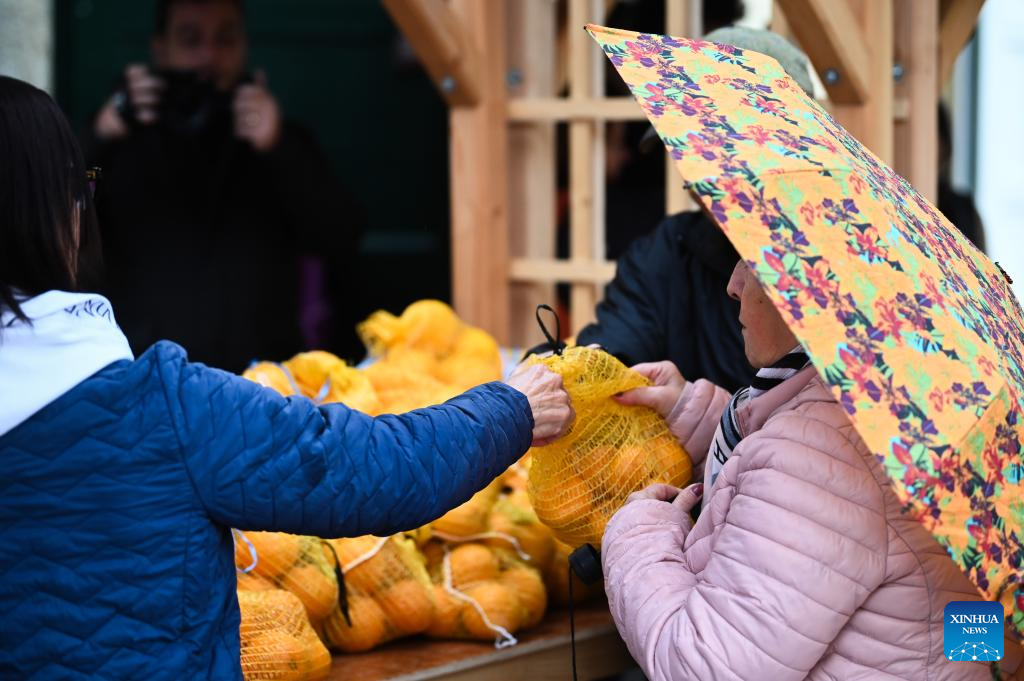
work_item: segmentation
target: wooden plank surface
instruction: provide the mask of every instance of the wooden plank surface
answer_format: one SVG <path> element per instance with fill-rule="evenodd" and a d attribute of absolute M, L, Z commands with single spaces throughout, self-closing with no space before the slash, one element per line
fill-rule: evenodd
<path fill-rule="evenodd" d="M 896 63 L 902 70 L 902 76 L 895 84 L 895 104 L 905 102 L 906 111 L 900 111 L 901 107 L 895 107 L 894 150 L 895 170 L 909 181 L 920 193 L 933 202 L 937 202 L 938 180 L 937 126 L 938 78 L 938 40 L 939 6 L 938 0 L 895 0 L 894 11 L 894 55 Z"/>
<path fill-rule="evenodd" d="M 940 60 L 938 76 L 940 89 L 952 75 L 956 60 L 963 48 L 974 32 L 978 17 L 985 0 L 949 0 L 943 3 L 940 30 Z"/>
<path fill-rule="evenodd" d="M 508 117 L 511 122 L 591 120 L 622 121 L 646 120 L 646 116 L 634 98 L 630 97 L 588 98 L 581 98 L 532 97 L 508 100 Z"/>
<path fill-rule="evenodd" d="M 554 121 L 541 119 L 522 125 L 512 125 L 509 130 L 509 215 L 510 257 L 554 259 L 556 244 L 556 135 Z M 508 112 L 510 119 L 514 105 L 525 97 L 553 97 L 556 93 L 554 64 L 557 26 L 557 6 L 548 0 L 518 0 L 508 5 L 508 68 L 511 75 Z M 555 304 L 555 286 L 545 281 L 513 281 L 510 288 L 510 341 L 513 346 L 530 347 L 537 342 L 538 331 L 534 316 L 538 303 Z"/>
<path fill-rule="evenodd" d="M 434 641 L 420 638 L 397 641 L 369 653 L 335 656 L 328 681 L 426 681 L 436 679 L 455 681 L 494 681 L 499 680 L 562 681 L 571 678 L 571 656 L 568 611 L 560 610 L 550 613 L 537 628 L 521 634 L 518 645 L 498 651 L 491 643 L 462 641 Z M 605 603 L 577 607 L 576 612 L 576 641 L 579 678 L 583 681 L 611 676 L 635 666 L 613 624 Z"/>
<path fill-rule="evenodd" d="M 778 6 L 783 10 L 789 28 L 823 79 L 830 69 L 834 69 L 838 77 L 834 82 L 824 81 L 830 97 L 835 103 L 856 105 L 866 102 L 876 85 L 869 61 L 869 53 L 882 38 L 856 19 L 857 12 L 843 0 L 777 0 Z M 867 0 L 872 4 L 890 4 L 885 0 Z M 870 42 L 865 40 L 870 35 Z"/>
<path fill-rule="evenodd" d="M 480 99 L 480 58 L 472 37 L 465 30 L 445 0 L 382 0 L 383 5 L 415 51 L 420 61 L 450 106 L 474 106 Z"/>
<path fill-rule="evenodd" d="M 509 283 L 507 275 L 509 239 L 508 228 L 508 127 L 505 115 L 506 90 L 505 16 L 505 0 L 490 0 L 484 3 L 473 0 L 451 0 L 451 8 L 474 41 L 481 54 L 480 102 L 475 107 L 453 107 L 450 112 L 450 145 L 452 286 L 454 308 L 462 319 L 489 332 L 504 346 L 509 343 Z"/>
<path fill-rule="evenodd" d="M 856 138 L 890 167 L 893 163 L 893 0 L 846 0 L 863 35 L 871 36 L 864 64 L 867 68 L 867 81 L 870 86 L 862 104 L 846 104 L 836 101 L 832 111 L 833 116 Z M 787 18 L 794 27 L 796 19 L 787 7 Z M 801 47 L 807 47 L 801 37 Z M 789 2 L 780 0 L 780 4 L 785 5 Z M 836 4 L 841 4 L 841 0 L 835 0 Z"/>
<path fill-rule="evenodd" d="M 613 261 L 579 260 L 563 260 L 532 258 L 514 258 L 510 264 L 509 274 L 512 280 L 521 282 L 536 281 L 555 283 L 587 283 L 604 287 L 614 276 L 616 265 Z"/>
<path fill-rule="evenodd" d="M 569 123 L 570 187 L 570 256 L 578 260 L 596 260 L 603 253 L 604 237 L 604 124 L 596 120 L 575 120 Z M 582 26 L 604 16 L 604 3 L 600 0 L 569 0 L 569 11 L 570 99 L 589 101 L 592 97 L 602 97 L 604 64 L 597 59 L 602 57 L 597 46 Z M 572 336 L 593 320 L 597 299 L 597 287 L 588 283 L 575 283 L 570 290 L 570 325 Z"/>

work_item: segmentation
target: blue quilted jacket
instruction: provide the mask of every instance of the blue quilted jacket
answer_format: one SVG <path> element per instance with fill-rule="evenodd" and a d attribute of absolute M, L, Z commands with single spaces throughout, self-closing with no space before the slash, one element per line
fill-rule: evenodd
<path fill-rule="evenodd" d="M 0 438 L 0 679 L 96 678 L 130 679 L 241 679 L 231 527 L 282 531 L 331 537 L 392 533 L 426 523 L 467 499 L 526 451 L 531 441 L 532 417 L 525 396 L 500 383 L 485 384 L 438 406 L 403 415 L 372 418 L 339 405 L 316 406 L 304 398 L 286 398 L 239 377 L 187 361 L 183 349 L 163 341 L 133 362 L 121 361 L 106 367 Z"/>

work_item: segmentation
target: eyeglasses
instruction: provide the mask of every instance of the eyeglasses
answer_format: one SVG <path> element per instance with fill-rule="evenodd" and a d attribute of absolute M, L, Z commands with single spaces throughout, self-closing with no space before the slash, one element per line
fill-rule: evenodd
<path fill-rule="evenodd" d="M 89 185 L 90 194 L 90 198 L 95 198 L 95 194 L 96 186 L 100 179 L 102 179 L 102 169 L 98 166 L 92 166 L 86 172 L 86 178 Z"/>

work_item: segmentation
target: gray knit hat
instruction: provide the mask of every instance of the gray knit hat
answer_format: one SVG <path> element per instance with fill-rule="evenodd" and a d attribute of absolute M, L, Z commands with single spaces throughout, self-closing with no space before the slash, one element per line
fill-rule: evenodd
<path fill-rule="evenodd" d="M 737 26 L 727 26 L 708 33 L 702 40 L 735 46 L 742 49 L 760 53 L 775 59 L 789 76 L 809 95 L 813 96 L 814 89 L 810 75 L 809 60 L 804 53 L 783 37 L 770 31 Z M 640 151 L 647 152 L 660 147 L 660 140 L 652 126 L 644 135 L 640 142 Z"/>

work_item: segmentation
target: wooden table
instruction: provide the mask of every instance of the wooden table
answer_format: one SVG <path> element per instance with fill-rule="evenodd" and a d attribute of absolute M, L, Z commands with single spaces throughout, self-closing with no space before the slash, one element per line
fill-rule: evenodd
<path fill-rule="evenodd" d="M 335 656 L 328 681 L 419 681 L 441 679 L 456 681 L 497 681 L 501 680 L 566 681 L 572 678 L 569 617 L 567 609 L 550 612 L 541 625 L 518 636 L 519 644 L 499 651 L 490 643 L 458 641 L 437 641 L 419 638 L 402 640 L 368 653 Z M 575 614 L 577 669 L 580 681 L 609 677 L 636 666 L 615 628 L 605 602 L 578 607 Z"/>

